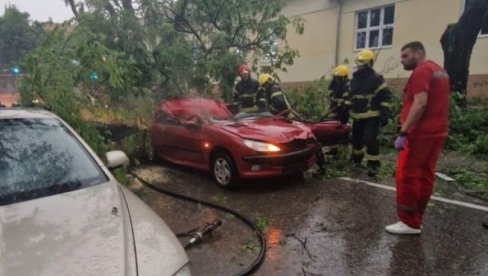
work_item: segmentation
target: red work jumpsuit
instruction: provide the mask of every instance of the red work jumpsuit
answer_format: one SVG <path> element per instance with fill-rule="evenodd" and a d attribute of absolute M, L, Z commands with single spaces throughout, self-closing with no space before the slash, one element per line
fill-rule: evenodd
<path fill-rule="evenodd" d="M 409 226 L 417 229 L 421 227 L 424 213 L 433 190 L 437 160 L 442 150 L 444 142 L 448 134 L 448 116 L 450 92 L 448 75 L 443 68 L 431 61 L 424 61 L 415 68 L 404 90 L 403 106 L 401 117 L 402 125 L 406 120 L 414 99 L 414 96 L 422 91 L 427 93 L 428 98 L 424 113 L 418 122 L 407 131 L 407 141 L 404 150 L 399 153 L 396 178 L 397 211 L 400 220 Z"/>

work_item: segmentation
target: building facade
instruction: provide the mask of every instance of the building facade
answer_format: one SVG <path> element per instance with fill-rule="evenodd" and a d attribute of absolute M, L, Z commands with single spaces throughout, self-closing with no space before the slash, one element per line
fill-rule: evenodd
<path fill-rule="evenodd" d="M 383 74 L 391 85 L 401 87 L 411 73 L 404 70 L 400 63 L 400 49 L 406 43 L 417 40 L 422 42 L 426 48 L 428 58 L 433 60 L 442 65 L 443 61 L 443 54 L 440 39 L 449 24 L 457 22 L 469 0 L 289 0 L 283 12 L 289 18 L 300 17 L 305 20 L 305 31 L 303 35 L 296 35 L 291 27 L 288 33 L 288 42 L 292 48 L 299 50 L 301 56 L 296 58 L 293 66 L 288 67 L 288 72 L 279 72 L 281 82 L 289 86 L 300 86 L 324 76 L 330 77 L 332 69 L 339 63 L 347 63 L 352 71 L 355 57 L 362 48 L 369 48 L 378 53 L 375 69 Z M 470 77 L 468 83 L 468 95 L 488 97 L 488 26 L 483 28 L 474 47 L 470 64 Z"/>

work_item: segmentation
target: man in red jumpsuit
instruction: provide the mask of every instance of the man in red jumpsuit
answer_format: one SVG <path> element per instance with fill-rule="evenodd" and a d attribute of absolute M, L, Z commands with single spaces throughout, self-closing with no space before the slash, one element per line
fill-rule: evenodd
<path fill-rule="evenodd" d="M 421 42 L 411 42 L 402 47 L 401 60 L 405 70 L 413 70 L 411 75 L 404 89 L 403 98 L 403 106 L 401 114 L 401 129 L 395 142 L 395 148 L 400 151 L 398 159 L 396 181 L 397 213 L 400 221 L 385 228 L 387 232 L 394 234 L 421 234 L 422 219 L 433 190 L 437 160 L 441 152 L 448 133 L 448 116 L 450 92 L 449 79 L 447 74 L 443 68 L 432 61 L 426 60 L 425 49 Z"/>

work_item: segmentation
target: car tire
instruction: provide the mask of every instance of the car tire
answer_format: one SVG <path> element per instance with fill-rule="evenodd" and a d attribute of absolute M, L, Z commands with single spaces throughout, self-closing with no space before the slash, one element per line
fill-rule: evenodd
<path fill-rule="evenodd" d="M 229 189 L 235 188 L 237 184 L 239 179 L 237 170 L 234 162 L 232 158 L 227 152 L 219 151 L 213 155 L 212 162 L 212 173 L 214 178 L 216 182 L 219 186 L 224 188 Z"/>

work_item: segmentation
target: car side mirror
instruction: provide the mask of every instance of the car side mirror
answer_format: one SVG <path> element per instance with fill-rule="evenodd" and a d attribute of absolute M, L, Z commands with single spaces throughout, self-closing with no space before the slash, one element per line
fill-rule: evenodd
<path fill-rule="evenodd" d="M 122 167 L 126 167 L 129 166 L 130 162 L 126 154 L 122 151 L 111 151 L 106 153 L 107 165 L 108 169 L 114 169 Z"/>

